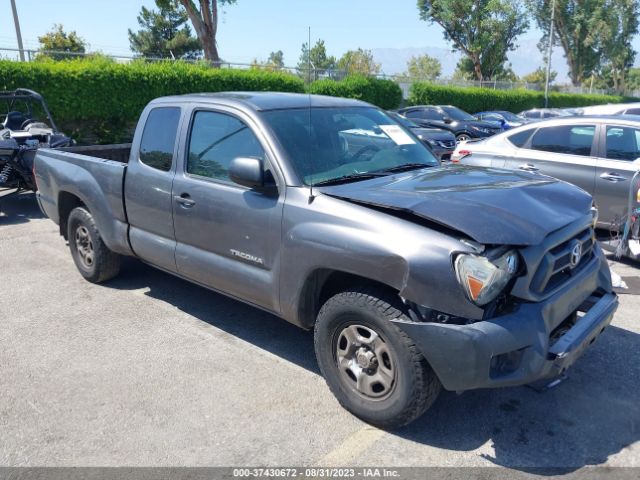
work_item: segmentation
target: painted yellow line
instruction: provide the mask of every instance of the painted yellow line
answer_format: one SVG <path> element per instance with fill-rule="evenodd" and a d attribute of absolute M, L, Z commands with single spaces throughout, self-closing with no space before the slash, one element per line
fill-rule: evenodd
<path fill-rule="evenodd" d="M 316 462 L 316 466 L 328 467 L 337 466 L 335 467 L 350 465 L 354 459 L 365 451 L 383 436 L 385 433 L 384 431 L 371 426 L 366 426 L 361 429 L 356 431 L 345 439 L 340 445 Z"/>

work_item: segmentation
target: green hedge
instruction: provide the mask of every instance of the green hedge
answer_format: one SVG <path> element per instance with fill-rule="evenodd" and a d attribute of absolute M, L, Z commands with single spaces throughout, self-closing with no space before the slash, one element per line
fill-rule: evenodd
<path fill-rule="evenodd" d="M 488 110 L 504 110 L 516 112 L 544 106 L 544 93 L 540 92 L 521 89 L 511 90 L 495 90 L 487 88 L 469 87 L 453 87 L 436 85 L 426 82 L 418 82 L 411 86 L 408 102 L 412 105 L 431 104 L 453 105 L 472 113 Z M 621 96 L 585 94 L 568 94 L 552 92 L 549 96 L 549 106 L 559 108 L 578 107 L 598 104 L 615 103 L 631 100 Z"/>
<path fill-rule="evenodd" d="M 257 70 L 213 69 L 205 65 L 180 62 L 147 63 L 142 61 L 121 65 L 107 58 L 97 58 L 57 62 L 47 61 L 29 63 L 0 60 L 0 90 L 10 90 L 20 87 L 33 89 L 43 94 L 59 127 L 81 142 L 109 143 L 129 140 L 141 110 L 149 101 L 160 96 L 198 92 L 237 91 L 269 91 L 306 92 L 302 79 L 290 74 Z M 483 88 L 445 87 L 424 82 L 411 85 L 409 104 L 452 104 L 471 112 L 493 109 L 502 109 L 516 112 L 542 106 L 544 102 L 543 93 L 524 90 L 495 90 Z M 320 80 L 312 83 L 307 89 L 311 93 L 360 99 L 386 109 L 398 108 L 402 100 L 402 91 L 394 81 L 352 76 L 340 81 Z M 572 107 L 626 101 L 625 97 L 550 93 L 550 104 L 554 107 Z"/>
<path fill-rule="evenodd" d="M 390 109 L 397 108 L 400 104 L 402 100 L 402 91 L 396 82 L 391 80 L 387 80 L 371 78 L 360 76 L 349 76 L 342 80 L 338 81 L 327 79 L 319 80 L 312 83 L 309 88 L 309 93 L 358 99 L 371 103 L 385 109 Z"/>
<path fill-rule="evenodd" d="M 236 91 L 274 91 L 305 92 L 304 82 L 291 74 L 253 70 L 213 69 L 203 65 L 175 62 L 152 63 L 140 62 L 120 64 L 104 59 L 89 59 L 58 62 L 50 61 L 25 63 L 10 61 L 0 61 L 0 90 L 9 90 L 22 87 L 37 91 L 44 96 L 59 128 L 80 141 L 107 143 L 128 140 L 142 110 L 149 101 L 159 96 L 197 92 Z"/>

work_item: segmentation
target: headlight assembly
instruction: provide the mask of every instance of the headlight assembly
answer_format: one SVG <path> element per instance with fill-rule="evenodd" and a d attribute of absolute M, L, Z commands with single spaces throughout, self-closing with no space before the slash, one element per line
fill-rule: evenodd
<path fill-rule="evenodd" d="M 458 255 L 455 260 L 455 268 L 458 281 L 462 286 L 468 298 L 478 306 L 484 305 L 495 299 L 503 290 L 516 273 L 518 266 L 518 254 L 512 250 L 493 260 L 481 255 L 463 254 Z"/>

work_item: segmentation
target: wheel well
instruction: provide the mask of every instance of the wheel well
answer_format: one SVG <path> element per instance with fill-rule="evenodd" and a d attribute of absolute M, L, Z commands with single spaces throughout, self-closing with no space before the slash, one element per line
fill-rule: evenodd
<path fill-rule="evenodd" d="M 299 303 L 299 321 L 304 326 L 310 328 L 314 325 L 318 313 L 323 304 L 331 297 L 337 293 L 344 291 L 355 285 L 363 286 L 364 285 L 379 288 L 398 296 L 398 290 L 381 282 L 357 275 L 346 272 L 326 269 L 318 269 L 308 276 L 301 292 Z"/>
<path fill-rule="evenodd" d="M 58 199 L 59 226 L 61 235 L 67 240 L 67 224 L 68 218 L 72 210 L 77 207 L 84 206 L 86 205 L 75 195 L 67 192 L 60 192 Z"/>

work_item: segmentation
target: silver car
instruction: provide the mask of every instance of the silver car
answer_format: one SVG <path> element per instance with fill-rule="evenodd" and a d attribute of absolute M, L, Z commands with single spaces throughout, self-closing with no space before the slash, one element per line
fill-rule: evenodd
<path fill-rule="evenodd" d="M 584 116 L 551 119 L 519 127 L 483 140 L 466 142 L 458 146 L 452 157 L 452 161 L 470 165 L 516 169 L 545 174 L 577 185 L 592 195 L 599 209 L 599 228 L 617 227 L 626 210 L 630 189 L 637 190 L 638 185 L 631 186 L 632 177 L 640 168 L 640 119 L 635 116 L 608 116 L 590 117 Z"/>

